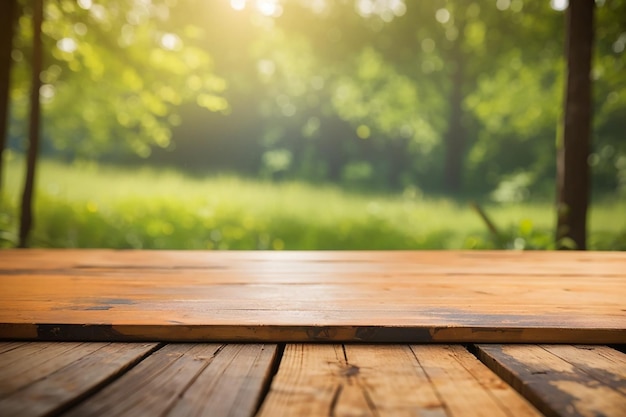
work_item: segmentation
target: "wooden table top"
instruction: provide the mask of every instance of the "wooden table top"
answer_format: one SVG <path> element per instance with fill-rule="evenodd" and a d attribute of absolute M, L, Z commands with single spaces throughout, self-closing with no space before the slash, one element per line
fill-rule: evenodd
<path fill-rule="evenodd" d="M 0 250 L 0 339 L 99 341 L 201 341 L 292 342 L 296 341 L 383 342 L 451 342 L 624 343 L 626 339 L 626 253 L 556 252 L 402 251 L 380 252 L 227 252 L 191 251 L 37 250 Z"/>

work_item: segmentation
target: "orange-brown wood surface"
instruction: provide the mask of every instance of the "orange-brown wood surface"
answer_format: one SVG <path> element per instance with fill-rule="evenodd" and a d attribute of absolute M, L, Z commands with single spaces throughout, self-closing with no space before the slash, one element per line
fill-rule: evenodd
<path fill-rule="evenodd" d="M 0 338 L 34 340 L 135 341 L 245 341 L 270 342 L 319 341 L 416 342 L 457 342 L 626 343 L 626 252 L 468 252 L 464 251 L 352 252 L 250 252 L 54 250 L 0 250 Z"/>
<path fill-rule="evenodd" d="M 626 355 L 606 346 L 574 345 L 506 345 L 491 344 L 477 346 L 478 357 L 503 379 L 534 404 L 546 416 L 584 417 L 589 416 L 626 416 Z"/>
<path fill-rule="evenodd" d="M 414 416 L 461 417 L 472 416 L 623 417 L 626 406 L 626 354 L 607 346 L 598 345 L 472 344 L 344 344 L 324 343 L 270 344 L 43 342 L 32 341 L 0 341 L 0 416 L 42 417 L 47 416 L 81 417 L 86 416 L 168 416 L 246 417 L 259 416 Z"/>
<path fill-rule="evenodd" d="M 324 344 L 288 344 L 285 349 L 278 371 L 258 415 L 262 417 L 293 416 L 364 416 L 381 417 L 385 416 L 490 417 L 538 417 L 542 415 L 510 387 L 504 384 L 461 345 L 377 345 L 355 344 L 344 345 Z"/>

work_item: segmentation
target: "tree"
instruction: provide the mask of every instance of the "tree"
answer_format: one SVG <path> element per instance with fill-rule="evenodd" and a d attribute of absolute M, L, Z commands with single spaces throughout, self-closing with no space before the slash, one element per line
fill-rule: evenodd
<path fill-rule="evenodd" d="M 43 0 L 35 0 L 33 4 L 33 52 L 31 82 L 30 105 L 29 132 L 27 163 L 27 167 L 24 187 L 23 191 L 22 200 L 18 247 L 23 248 L 28 247 L 28 239 L 32 226 L 32 221 L 33 217 L 32 212 L 36 164 L 37 160 L 40 138 L 40 95 L 41 79 L 40 75 L 43 67 L 42 58 L 42 34 L 43 12 Z"/>
<path fill-rule="evenodd" d="M 461 37 L 456 38 L 452 43 L 451 50 L 451 67 L 450 82 L 451 86 L 448 100 L 449 108 L 448 129 L 444 136 L 445 157 L 444 164 L 444 186 L 446 191 L 455 193 L 461 191 L 463 185 L 462 183 L 464 162 L 467 145 L 467 131 L 464 125 L 464 117 L 463 104 L 465 96 L 464 88 L 466 83 L 465 66 L 465 62 L 466 58 L 462 50 Z M 462 34 L 465 29 L 465 17 L 460 17 L 456 25 L 456 29 Z"/>
<path fill-rule="evenodd" d="M 590 0 L 570 1 L 566 14 L 567 22 L 567 42 L 566 46 L 567 74 L 562 136 L 558 141 L 557 168 L 557 246 L 562 249 L 567 248 L 586 250 L 586 225 L 589 196 L 589 171 L 588 160 L 589 156 L 592 114 L 591 83 L 591 66 L 594 25 L 594 2 Z"/>
<path fill-rule="evenodd" d="M 171 143 L 171 128 L 181 123 L 178 107 L 191 101 L 210 111 L 218 112 L 227 110 L 228 104 L 220 94 L 226 87 L 224 80 L 214 74 L 210 55 L 198 45 L 203 31 L 174 16 L 188 14 L 195 3 L 190 0 L 175 3 L 165 0 L 143 1 L 109 0 L 105 7 L 97 2 L 68 0 L 45 2 L 45 15 L 51 19 L 42 28 L 42 40 L 46 65 L 41 73 L 43 121 L 50 144 L 69 158 L 84 157 L 120 156 L 132 152 L 143 157 L 150 154 L 152 147 L 167 148 Z M 23 75 L 30 69 L 26 58 L 15 64 L 16 81 L 12 87 L 15 120 L 26 119 L 28 103 L 27 81 Z M 30 57 L 30 31 L 23 23 L 30 17 L 26 9 L 14 47 L 24 57 Z M 15 123 L 12 135 L 25 138 L 26 133 Z"/>
<path fill-rule="evenodd" d="M 15 86 L 17 101 L 24 111 L 29 106 L 26 173 L 21 205 L 18 247 L 27 247 L 33 223 L 33 197 L 35 190 L 36 166 L 39 149 L 42 104 L 48 106 L 49 116 L 58 121 L 47 132 L 61 149 L 71 144 L 72 151 L 93 157 L 104 148 L 120 154 L 113 144 L 125 144 L 142 156 L 149 154 L 151 145 L 168 146 L 171 125 L 178 123 L 174 109 L 190 97 L 195 97 L 199 106 L 218 112 L 229 106 L 217 93 L 225 88 L 224 82 L 209 71 L 210 59 L 203 50 L 185 43 L 186 36 L 179 36 L 158 24 L 160 15 L 162 21 L 169 21 L 169 3 L 120 2 L 109 10 L 90 2 L 77 3 L 70 1 L 46 2 L 35 0 L 32 7 L 31 31 L 22 23 L 18 46 L 23 51 L 32 51 L 30 92 L 26 98 L 24 84 Z M 44 12 L 55 21 L 55 25 L 45 25 L 43 21 Z M 10 38 L 2 48 L 10 58 Z M 193 28 L 179 27 L 182 32 L 194 34 Z M 43 68 L 44 55 L 51 64 Z M 3 96 L 9 96 L 9 82 Z M 11 21 L 12 11 L 7 16 Z"/>
<path fill-rule="evenodd" d="M 325 117 L 315 116 L 321 123 L 319 132 L 323 134 L 318 143 L 329 139 L 335 142 L 335 152 L 322 154 L 327 159 L 340 153 L 345 155 L 339 171 L 369 173 L 368 184 L 390 187 L 413 185 L 423 181 L 433 183 L 429 170 L 437 165 L 435 151 L 438 145 L 445 106 L 445 100 L 434 82 L 419 71 L 421 60 L 415 58 L 415 27 L 423 28 L 404 16 L 411 8 L 420 9 L 413 12 L 412 17 L 424 16 L 422 2 L 405 6 L 403 2 L 330 2 L 323 11 L 308 10 L 303 6 L 300 15 L 294 9 L 285 7 L 284 15 L 277 19 L 277 26 L 284 29 L 290 40 L 295 32 L 307 41 L 316 68 L 311 71 L 316 80 L 323 79 L 323 88 L 303 95 L 306 100 L 313 94 L 319 99 L 320 107 L 331 104 L 324 109 Z M 340 128 L 334 135 L 325 128 L 343 124 L 353 127 L 351 134 Z M 398 25 L 407 30 L 393 30 Z M 305 79 L 303 84 L 312 84 Z"/>
<path fill-rule="evenodd" d="M 11 55 L 16 12 L 17 0 L 5 0 L 0 2 L 0 190 L 2 190 L 3 168 L 3 153 L 6 146 L 8 131 L 8 114 L 10 98 L 10 76 L 12 60 Z"/>
<path fill-rule="evenodd" d="M 597 3 L 594 13 L 593 88 L 594 106 L 592 150 L 589 161 L 591 171 L 593 195 L 605 194 L 622 195 L 626 192 L 626 142 L 623 137 L 626 130 L 626 120 L 624 116 L 626 109 L 626 0 L 613 0 L 603 4 Z"/>

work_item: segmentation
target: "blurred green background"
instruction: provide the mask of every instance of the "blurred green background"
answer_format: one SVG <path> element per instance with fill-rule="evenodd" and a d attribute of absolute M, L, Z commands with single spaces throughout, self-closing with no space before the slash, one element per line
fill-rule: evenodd
<path fill-rule="evenodd" d="M 45 2 L 43 85 L 40 92 L 43 107 L 41 164 L 38 169 L 33 246 L 72 247 L 245 249 L 350 249 L 485 248 L 547 249 L 554 247 L 555 141 L 562 111 L 564 74 L 565 2 L 554 0 L 210 0 L 50 0 Z M 592 147 L 592 204 L 589 228 L 591 249 L 626 249 L 626 0 L 596 1 L 596 37 L 593 66 L 594 116 Z M 11 111 L 0 208 L 1 245 L 15 244 L 26 144 L 32 32 L 30 1 L 20 1 L 18 26 L 12 54 Z M 469 202 L 476 200 L 496 224 L 500 233 L 491 234 Z"/>

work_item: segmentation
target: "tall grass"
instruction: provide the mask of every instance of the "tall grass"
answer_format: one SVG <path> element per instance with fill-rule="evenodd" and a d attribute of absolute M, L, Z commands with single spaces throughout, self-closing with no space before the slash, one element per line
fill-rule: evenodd
<path fill-rule="evenodd" d="M 315 186 L 300 182 L 275 183 L 245 179 L 234 176 L 190 176 L 171 169 L 139 168 L 135 169 L 89 164 L 66 165 L 44 159 L 38 167 L 35 224 L 32 239 L 32 246 L 60 247 L 155 248 L 192 249 L 422 249 L 515 247 L 520 248 L 551 248 L 554 219 L 553 206 L 545 202 L 510 205 L 486 205 L 486 210 L 503 232 L 499 240 L 490 235 L 479 217 L 466 203 L 446 198 L 430 198 L 411 188 L 400 194 L 366 194 L 352 193 L 332 185 Z M 591 247 L 595 249 L 626 249 L 626 201 L 614 200 L 594 205 L 591 214 Z M 0 225 L 7 247 L 15 240 L 19 196 L 22 184 L 22 160 L 14 157 L 8 159 L 0 215 Z"/>

